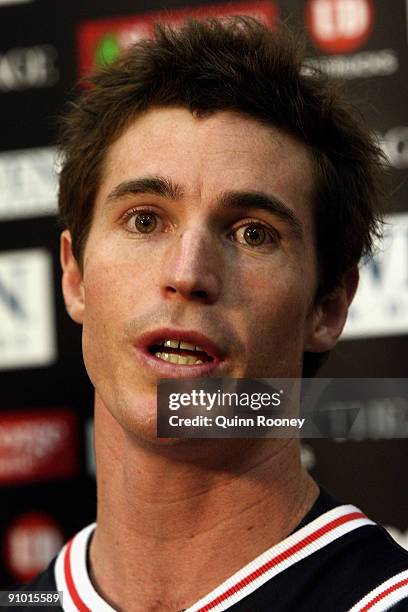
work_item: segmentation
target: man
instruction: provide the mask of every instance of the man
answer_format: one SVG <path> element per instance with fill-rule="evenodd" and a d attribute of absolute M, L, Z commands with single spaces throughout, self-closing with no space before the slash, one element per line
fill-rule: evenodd
<path fill-rule="evenodd" d="M 228 21 L 190 22 L 178 30 L 159 28 L 153 41 L 141 41 L 115 65 L 104 70 L 66 116 L 62 140 L 64 159 L 60 185 L 60 210 L 66 228 L 60 240 L 64 298 L 70 317 L 83 326 L 83 357 L 95 391 L 95 433 L 98 497 L 97 525 L 86 528 L 66 545 L 50 568 L 26 589 L 63 591 L 63 610 L 187 611 L 326 611 L 408 609 L 408 554 L 354 506 L 341 505 L 320 489 L 301 466 L 297 439 L 158 439 L 156 433 L 156 385 L 159 378 L 229 377 L 234 378 L 294 378 L 315 373 L 321 356 L 333 348 L 342 330 L 358 281 L 357 264 L 362 254 L 370 253 L 372 236 L 380 231 L 376 205 L 381 153 L 331 83 L 304 68 L 300 52 L 287 33 L 271 32 L 252 19 L 238 18 Z"/>

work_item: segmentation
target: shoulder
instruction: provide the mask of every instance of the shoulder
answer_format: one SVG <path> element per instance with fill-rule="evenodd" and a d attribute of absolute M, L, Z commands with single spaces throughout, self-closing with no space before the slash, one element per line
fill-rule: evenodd
<path fill-rule="evenodd" d="M 251 595 L 246 604 L 250 602 L 251 610 L 267 610 L 273 601 L 275 609 L 302 612 L 327 612 L 360 612 L 367 610 L 378 612 L 387 610 L 408 611 L 408 552 L 400 547 L 381 526 L 373 522 L 353 506 L 340 506 L 325 513 L 290 536 L 296 540 L 287 553 L 293 562 Z M 242 611 L 247 609 L 243 604 Z"/>
<path fill-rule="evenodd" d="M 344 558 L 341 563 L 345 577 L 343 584 L 344 591 L 348 590 L 349 601 L 353 604 L 350 608 L 351 612 L 355 612 L 365 609 L 372 609 L 379 612 L 383 610 L 408 610 L 408 551 L 402 549 L 380 525 L 374 524 L 373 526 L 362 529 L 360 533 L 355 533 L 349 542 L 345 541 L 342 554 Z"/>

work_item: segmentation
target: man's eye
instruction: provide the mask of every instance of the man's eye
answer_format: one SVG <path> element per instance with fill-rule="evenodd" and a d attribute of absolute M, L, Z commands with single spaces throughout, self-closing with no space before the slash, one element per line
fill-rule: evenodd
<path fill-rule="evenodd" d="M 253 247 L 276 243 L 276 237 L 272 231 L 259 224 L 251 223 L 242 226 L 233 232 L 235 235 L 238 242 L 242 244 L 246 244 Z"/>
<path fill-rule="evenodd" d="M 156 216 L 150 213 L 140 213 L 134 216 L 134 225 L 137 230 L 142 233 L 148 233 L 152 232 L 157 227 L 157 221 Z"/>
<path fill-rule="evenodd" d="M 151 233 L 157 228 L 158 224 L 158 218 L 156 214 L 152 212 L 148 211 L 142 211 L 132 210 L 127 212 L 124 216 L 124 222 L 128 231 L 138 234 L 138 233 L 145 234 Z"/>

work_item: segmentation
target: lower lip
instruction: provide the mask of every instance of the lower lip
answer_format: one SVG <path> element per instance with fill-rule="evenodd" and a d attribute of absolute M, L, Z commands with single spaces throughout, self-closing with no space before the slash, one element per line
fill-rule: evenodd
<path fill-rule="evenodd" d="M 215 358 L 211 361 L 195 365 L 188 365 L 174 364 L 155 357 L 146 349 L 142 349 L 136 348 L 136 354 L 143 364 L 145 366 L 154 371 L 157 376 L 163 378 L 193 378 L 208 377 L 217 369 L 219 370 L 223 362 Z M 221 376 L 220 372 L 217 373 Z"/>

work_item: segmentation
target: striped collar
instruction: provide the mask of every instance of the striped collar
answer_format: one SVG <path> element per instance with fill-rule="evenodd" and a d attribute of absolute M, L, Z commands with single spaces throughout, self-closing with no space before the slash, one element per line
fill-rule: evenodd
<path fill-rule="evenodd" d="M 221 612 L 228 609 L 270 580 L 296 563 L 359 527 L 375 524 L 353 505 L 341 505 L 330 510 L 309 523 L 266 551 L 233 575 L 208 594 L 188 608 L 185 612 Z M 87 569 L 87 548 L 89 539 L 95 528 L 95 524 L 91 524 L 74 536 L 64 547 L 58 555 L 55 565 L 55 574 L 57 589 L 63 592 L 63 612 L 116 612 L 113 608 L 103 600 L 93 587 Z"/>

